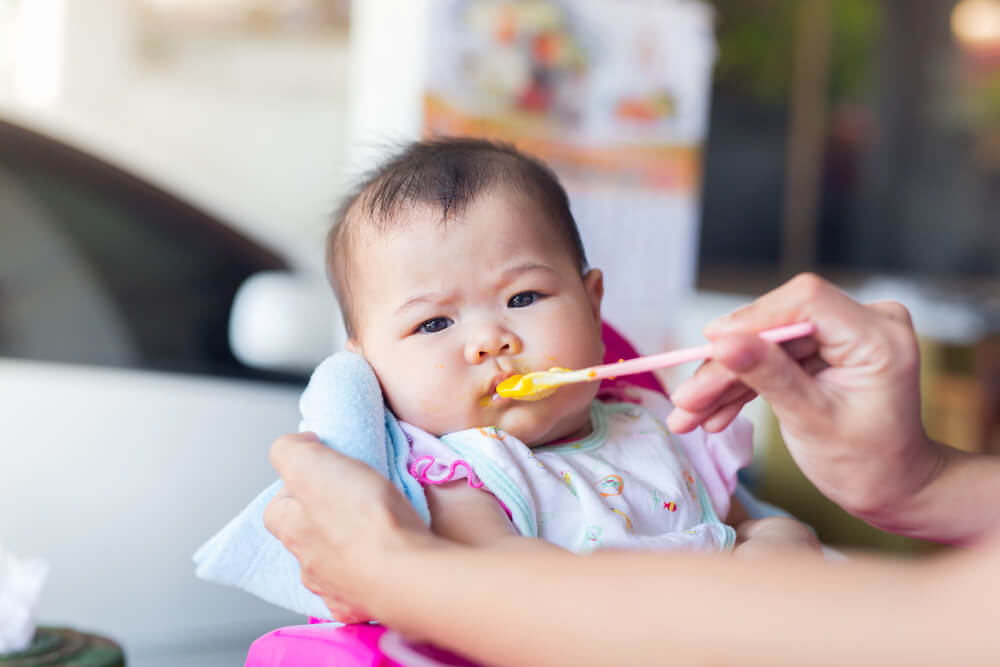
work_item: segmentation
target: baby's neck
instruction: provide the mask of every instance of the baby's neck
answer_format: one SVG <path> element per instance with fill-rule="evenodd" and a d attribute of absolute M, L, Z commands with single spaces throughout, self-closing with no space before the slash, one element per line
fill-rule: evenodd
<path fill-rule="evenodd" d="M 521 441 L 530 448 L 561 444 L 580 440 L 590 435 L 594 431 L 591 417 L 588 412 L 585 422 L 564 435 L 559 435 L 553 438 L 546 438 L 539 442 L 530 443 L 523 440 Z M 437 434 L 431 433 L 436 437 L 444 437 L 449 433 Z M 510 434 L 521 439 L 516 432 Z"/>
<path fill-rule="evenodd" d="M 581 427 L 572 433 L 544 443 L 540 443 L 530 446 L 533 448 L 548 445 L 555 445 L 580 440 L 590 435 L 593 431 L 592 420 L 588 417 L 586 423 Z"/>

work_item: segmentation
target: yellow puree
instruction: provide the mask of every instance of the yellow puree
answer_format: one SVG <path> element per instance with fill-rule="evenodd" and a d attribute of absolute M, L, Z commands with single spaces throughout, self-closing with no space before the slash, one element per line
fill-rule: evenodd
<path fill-rule="evenodd" d="M 539 400 L 552 394 L 559 385 L 550 381 L 546 383 L 546 374 L 569 373 L 569 369 L 554 367 L 544 372 L 536 372 L 523 375 L 514 375 L 501 382 L 496 388 L 496 393 L 502 396 L 522 400 Z"/>

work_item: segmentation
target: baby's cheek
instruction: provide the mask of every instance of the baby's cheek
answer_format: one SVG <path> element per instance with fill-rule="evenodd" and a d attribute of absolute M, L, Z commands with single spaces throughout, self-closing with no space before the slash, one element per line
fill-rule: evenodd
<path fill-rule="evenodd" d="M 598 382 L 591 382 L 587 383 L 582 383 L 566 387 L 561 396 L 563 409 L 567 411 L 585 411 L 589 410 L 589 406 L 596 396 L 600 383 Z"/>
<path fill-rule="evenodd" d="M 432 417 L 441 411 L 441 401 L 436 397 L 427 393 L 417 394 L 410 392 L 393 391 L 385 387 L 385 398 L 390 408 L 398 419 L 417 426 L 426 430 L 425 423 Z"/>
<path fill-rule="evenodd" d="M 418 410 L 427 416 L 439 416 L 446 413 L 449 407 L 448 402 L 441 396 L 432 391 L 420 398 L 417 402 Z"/>
<path fill-rule="evenodd" d="M 475 415 L 462 410 L 454 400 L 424 398 L 414 404 L 414 412 L 410 419 L 405 420 L 436 436 L 469 428 L 480 424 L 481 419 L 477 419 Z"/>

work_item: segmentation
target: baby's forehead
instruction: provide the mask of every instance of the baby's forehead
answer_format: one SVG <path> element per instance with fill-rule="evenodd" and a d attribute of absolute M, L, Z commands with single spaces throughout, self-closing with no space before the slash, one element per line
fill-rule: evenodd
<path fill-rule="evenodd" d="M 517 228 L 527 217 L 538 223 L 535 228 L 559 233 L 558 225 L 537 201 L 517 193 L 490 189 L 460 207 L 439 202 L 415 202 L 400 208 L 388 216 L 379 216 L 366 207 L 354 211 L 350 222 L 354 228 L 352 232 L 355 238 L 354 250 L 360 256 L 377 254 L 379 247 L 417 237 L 447 237 L 453 235 L 472 234 L 478 232 L 477 226 L 487 224 L 494 232 L 501 233 L 506 229 Z M 485 215 L 476 207 L 486 201 L 504 206 L 499 213 L 493 210 Z"/>

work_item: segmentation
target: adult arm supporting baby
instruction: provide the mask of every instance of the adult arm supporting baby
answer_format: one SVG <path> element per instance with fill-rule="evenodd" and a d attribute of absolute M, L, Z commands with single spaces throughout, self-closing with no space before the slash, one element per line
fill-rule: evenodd
<path fill-rule="evenodd" d="M 765 665 L 993 664 L 1000 651 L 1000 637 L 992 625 L 997 612 L 1000 540 L 975 549 L 914 563 L 859 558 L 837 565 L 789 554 L 749 560 L 699 554 L 604 551 L 581 557 L 564 552 L 464 546 L 432 535 L 403 496 L 368 466 L 329 450 L 306 434 L 281 437 L 272 450 L 272 460 L 291 493 L 268 508 L 264 522 L 301 560 L 303 577 L 320 596 L 363 604 L 373 616 L 412 637 L 429 640 L 490 664 L 519 665 L 573 664 L 584 665 L 675 663 Z M 456 591 L 474 592 L 477 603 L 455 604 Z M 353 480 L 334 489 L 327 479 Z"/>
<path fill-rule="evenodd" d="M 400 631 L 469 654 L 489 664 L 516 665 L 700 664 L 769 665 L 994 665 L 1000 644 L 987 619 L 995 618 L 997 602 L 972 593 L 984 580 L 996 583 L 996 544 L 991 552 L 971 552 L 945 560 L 916 564 L 857 560 L 844 566 L 826 566 L 820 560 L 788 556 L 749 560 L 678 553 L 598 552 L 584 557 L 539 553 L 521 554 L 516 561 L 494 550 L 456 549 L 399 551 L 386 569 L 393 573 L 376 605 L 380 617 Z M 443 589 L 429 598 L 421 583 L 400 574 L 409 570 L 442 574 L 455 590 L 474 585 L 478 599 L 489 603 L 463 606 L 450 604 Z M 942 610 L 962 611 L 943 615 Z"/>

